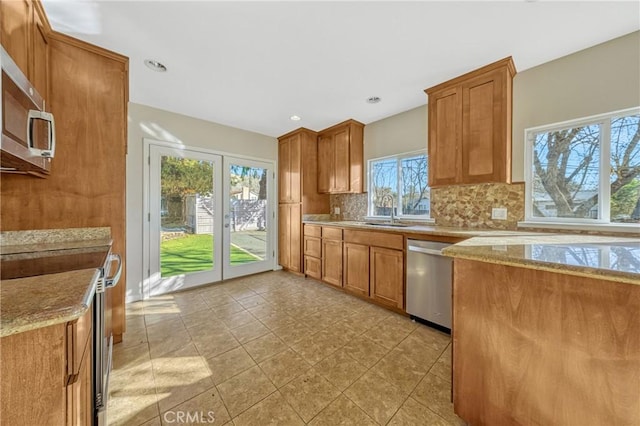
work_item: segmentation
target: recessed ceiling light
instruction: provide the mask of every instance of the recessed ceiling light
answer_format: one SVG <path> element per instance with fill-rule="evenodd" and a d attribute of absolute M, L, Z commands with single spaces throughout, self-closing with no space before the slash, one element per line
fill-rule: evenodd
<path fill-rule="evenodd" d="M 376 96 L 371 96 L 373 97 L 369 97 L 366 101 L 368 103 L 373 104 L 381 102 L 381 98 Z"/>
<path fill-rule="evenodd" d="M 147 60 L 144 60 L 145 65 L 152 70 L 158 72 L 165 72 L 167 71 L 167 67 L 161 63 L 157 61 L 149 59 L 145 59 Z"/>
<path fill-rule="evenodd" d="M 290 120 L 295 121 L 300 121 L 301 119 L 302 118 L 296 115 L 292 115 L 290 118 Z"/>

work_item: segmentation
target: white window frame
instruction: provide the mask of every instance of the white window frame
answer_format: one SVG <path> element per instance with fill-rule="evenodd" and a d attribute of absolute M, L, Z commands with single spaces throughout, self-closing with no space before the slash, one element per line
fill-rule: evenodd
<path fill-rule="evenodd" d="M 611 122 L 613 118 L 630 115 L 640 114 L 640 107 L 626 109 L 547 125 L 528 128 L 524 131 L 525 148 L 524 163 L 525 189 L 525 220 L 517 224 L 522 227 L 542 227 L 560 229 L 569 228 L 592 230 L 611 230 L 625 232 L 640 233 L 640 229 L 637 224 L 615 223 L 610 222 L 610 212 L 611 196 L 610 192 Z M 534 134 L 559 130 L 586 125 L 600 125 L 600 147 L 598 219 L 553 217 L 539 217 L 533 215 L 533 177 L 534 173 L 533 160 L 533 155 Z"/>
<path fill-rule="evenodd" d="M 398 169 L 397 172 L 398 180 L 396 183 L 396 191 L 399 197 L 395 200 L 394 205 L 397 211 L 402 211 L 402 205 L 400 197 L 401 192 L 400 183 L 402 181 L 402 173 L 401 160 L 421 155 L 426 155 L 428 165 L 428 153 L 426 149 L 419 150 L 369 159 L 367 163 L 368 188 L 367 189 L 368 194 L 367 199 L 367 215 L 366 219 L 373 220 L 377 220 L 388 219 L 390 216 L 372 215 L 373 209 L 373 192 L 370 185 L 373 185 L 372 172 L 372 164 L 375 162 L 394 159 L 396 160 Z M 436 222 L 431 217 L 431 204 L 430 202 L 429 215 L 411 215 L 399 214 L 395 216 L 396 218 L 418 222 L 432 223 Z"/>

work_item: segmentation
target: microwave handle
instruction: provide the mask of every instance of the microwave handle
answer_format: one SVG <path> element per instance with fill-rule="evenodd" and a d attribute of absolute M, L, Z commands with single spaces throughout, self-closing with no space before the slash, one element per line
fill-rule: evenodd
<path fill-rule="evenodd" d="M 55 123 L 53 115 L 43 111 L 33 110 L 29 110 L 27 124 L 27 141 L 29 150 L 32 156 L 50 158 L 54 157 L 56 141 L 55 138 Z M 49 122 L 48 149 L 41 149 L 35 148 L 32 134 L 33 122 L 36 119 L 43 120 Z"/>

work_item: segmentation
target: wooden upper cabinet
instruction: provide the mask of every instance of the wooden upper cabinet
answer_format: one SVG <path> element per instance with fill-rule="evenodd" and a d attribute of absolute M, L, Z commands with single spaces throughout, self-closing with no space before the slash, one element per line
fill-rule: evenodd
<path fill-rule="evenodd" d="M 31 52 L 31 38 L 33 17 L 31 0 L 16 0 L 10 1 L 4 0 L 0 2 L 0 43 L 25 75 L 29 77 L 29 56 Z"/>
<path fill-rule="evenodd" d="M 301 201 L 301 187 L 300 189 L 301 178 L 300 174 L 301 170 L 300 143 L 300 135 L 295 135 L 279 141 L 279 203 L 292 203 Z"/>
<path fill-rule="evenodd" d="M 9 1 L 3 0 L 0 4 L 0 42 L 4 48 L 45 101 L 49 98 L 48 81 L 49 64 L 48 41 L 47 35 L 50 29 L 47 19 L 40 3 L 27 0 L 13 0 Z"/>
<path fill-rule="evenodd" d="M 319 132 L 318 141 L 318 192 L 325 193 L 363 193 L 364 162 L 363 153 L 363 133 L 364 125 L 354 120 L 349 120 Z"/>
<path fill-rule="evenodd" d="M 33 56 L 31 57 L 30 80 L 44 100 L 49 100 L 48 78 L 49 74 L 49 55 L 47 31 L 45 25 L 46 19 L 42 10 L 38 7 L 33 7 L 33 24 L 31 28 Z"/>
<path fill-rule="evenodd" d="M 330 193 L 333 185 L 333 175 L 332 177 L 334 150 L 333 139 L 331 135 L 324 135 L 320 134 L 318 138 L 318 181 L 317 188 L 319 193 Z"/>
<path fill-rule="evenodd" d="M 461 150 L 461 128 L 456 124 L 460 122 L 459 116 L 462 110 L 461 91 L 454 87 L 429 96 L 429 138 L 428 151 L 429 165 L 428 169 L 430 186 L 443 185 L 457 184 Z"/>
<path fill-rule="evenodd" d="M 511 183 L 511 135 L 512 79 L 516 72 L 512 59 L 509 57 L 426 90 L 428 97 L 428 119 L 429 183 L 432 187 L 445 185 L 496 182 Z"/>

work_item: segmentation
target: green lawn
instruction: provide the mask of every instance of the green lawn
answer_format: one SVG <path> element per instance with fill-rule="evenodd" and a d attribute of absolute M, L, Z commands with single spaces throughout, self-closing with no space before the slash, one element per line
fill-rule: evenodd
<path fill-rule="evenodd" d="M 211 235 L 186 235 L 185 237 L 177 238 L 161 242 L 160 254 L 161 266 L 161 276 L 166 277 L 193 272 L 208 270 L 213 267 L 213 239 Z M 259 259 L 252 255 L 232 245 L 231 248 L 231 264 L 236 265 L 250 262 L 254 262 Z"/>

